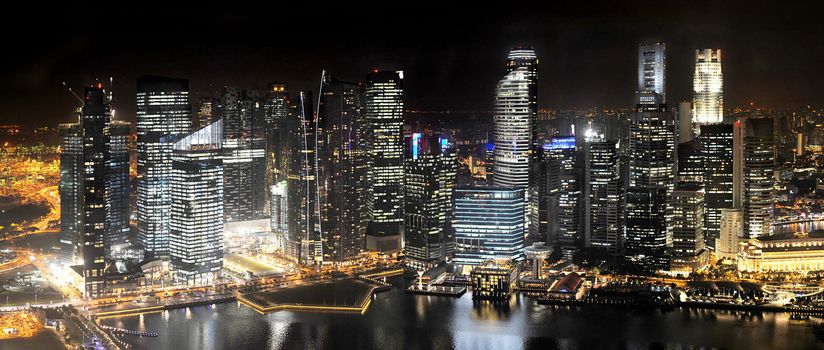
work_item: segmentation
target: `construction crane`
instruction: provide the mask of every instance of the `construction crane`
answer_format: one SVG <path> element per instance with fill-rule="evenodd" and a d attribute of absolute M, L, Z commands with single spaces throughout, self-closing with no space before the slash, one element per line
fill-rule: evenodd
<path fill-rule="evenodd" d="M 84 104 L 84 100 L 72 90 L 72 88 L 68 86 L 66 82 L 62 82 L 62 85 L 79 101 L 81 106 Z"/>

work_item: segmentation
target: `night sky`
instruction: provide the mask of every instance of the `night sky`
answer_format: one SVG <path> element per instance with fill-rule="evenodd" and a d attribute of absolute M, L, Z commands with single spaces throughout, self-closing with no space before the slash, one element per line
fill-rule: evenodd
<path fill-rule="evenodd" d="M 73 2 L 60 9 L 39 1 L 34 9 L 7 9 L 0 22 L 4 38 L 0 70 L 0 122 L 39 126 L 71 121 L 75 101 L 61 85 L 64 80 L 76 90 L 112 75 L 119 119 L 134 119 L 135 78 L 149 73 L 190 79 L 191 96 L 214 95 L 224 84 L 261 89 L 270 81 L 288 82 L 291 91 L 317 89 L 322 68 L 343 80 L 361 81 L 370 69 L 405 70 L 406 108 L 427 109 L 490 110 L 495 83 L 504 73 L 503 63 L 510 46 L 533 45 L 539 56 L 539 104 L 544 108 L 630 107 L 636 84 L 637 44 L 664 40 L 667 45 L 667 92 L 670 103 L 690 98 L 695 48 L 722 47 L 726 108 L 754 103 L 764 107 L 791 108 L 806 104 L 824 106 L 824 28 L 820 9 L 792 1 L 749 2 L 719 1 L 630 1 L 623 4 L 572 1 L 531 7 L 522 1 L 499 1 L 494 8 L 474 9 L 484 2 L 472 2 L 463 7 L 425 6 L 397 7 L 381 3 L 350 8 L 312 3 L 311 7 L 295 8 L 236 1 L 207 6 L 171 7 L 149 2 L 130 8 Z"/>

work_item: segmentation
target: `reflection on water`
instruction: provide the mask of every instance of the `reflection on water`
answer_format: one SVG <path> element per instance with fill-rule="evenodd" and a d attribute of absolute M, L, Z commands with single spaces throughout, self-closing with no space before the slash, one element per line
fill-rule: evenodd
<path fill-rule="evenodd" d="M 590 306 L 575 308 L 539 305 L 531 297 L 519 296 L 506 303 L 473 302 L 469 293 L 458 299 L 454 298 L 404 294 L 402 287 L 378 295 L 365 314 L 310 313 L 278 312 L 262 315 L 237 303 L 204 306 L 146 315 L 104 320 L 104 324 L 136 329 L 143 324 L 145 330 L 160 333 L 158 338 L 126 338 L 140 349 L 343 349 L 560 349 L 689 347 L 806 349 L 824 346 L 816 336 L 824 320 L 817 316 L 803 321 L 790 320 L 790 314 L 759 313 L 694 309 L 679 309 L 666 313 L 656 310 L 634 310 L 609 306 Z M 404 284 L 399 277 L 393 283 Z"/>
<path fill-rule="evenodd" d="M 814 221 L 812 222 L 800 223 L 777 225 L 774 226 L 774 233 L 784 233 L 807 232 L 811 232 L 819 230 L 824 230 L 824 221 Z"/>

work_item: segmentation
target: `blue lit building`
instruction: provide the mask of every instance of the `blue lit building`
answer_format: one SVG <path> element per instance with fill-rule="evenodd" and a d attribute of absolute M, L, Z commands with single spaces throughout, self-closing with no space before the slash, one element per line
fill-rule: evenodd
<path fill-rule="evenodd" d="M 517 189 L 494 187 L 492 188 L 457 188 L 454 192 L 454 218 L 453 227 L 455 232 L 456 248 L 454 263 L 460 265 L 479 265 L 485 260 L 498 258 L 523 260 L 524 238 L 525 204 L 524 194 L 526 189 Z"/>

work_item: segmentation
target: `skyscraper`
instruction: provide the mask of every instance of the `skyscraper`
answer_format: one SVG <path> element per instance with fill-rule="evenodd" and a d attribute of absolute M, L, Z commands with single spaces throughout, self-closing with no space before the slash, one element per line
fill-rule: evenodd
<path fill-rule="evenodd" d="M 477 265 L 488 259 L 501 258 L 519 260 L 523 258 L 525 208 L 524 189 L 494 188 L 457 188 L 454 193 L 454 223 L 456 246 L 454 262 L 460 265 Z"/>
<path fill-rule="evenodd" d="M 85 296 L 93 298 L 99 297 L 105 293 L 105 280 L 104 276 L 105 262 L 105 238 L 107 234 L 106 184 L 108 155 L 106 130 L 110 121 L 110 114 L 106 96 L 100 83 L 96 87 L 86 87 L 81 118 L 81 125 L 83 136 L 82 209 L 81 254 Z"/>
<path fill-rule="evenodd" d="M 632 187 L 628 189 L 626 200 L 626 255 L 629 260 L 634 262 L 643 269 L 650 271 L 667 268 L 668 258 L 666 257 L 667 239 L 666 214 L 667 202 L 667 188 L 660 186 L 651 185 L 647 187 Z"/>
<path fill-rule="evenodd" d="M 402 139 L 403 129 L 403 71 L 379 71 L 375 70 L 367 76 L 364 103 L 365 120 L 367 124 L 367 209 L 369 222 L 367 233 L 367 249 L 383 251 L 397 251 L 401 249 L 401 238 L 403 219 L 403 143 Z"/>
<path fill-rule="evenodd" d="M 664 43 L 656 43 L 652 44 L 640 45 L 638 51 L 638 88 L 636 92 L 636 105 L 647 105 L 655 109 L 660 105 L 666 104 L 666 82 L 665 78 L 666 66 L 666 56 L 665 51 L 666 47 Z"/>
<path fill-rule="evenodd" d="M 605 139 L 603 135 L 591 130 L 587 134 L 585 174 L 588 194 L 584 196 L 587 202 L 588 218 L 585 240 L 587 246 L 600 248 L 612 253 L 619 251 L 623 248 L 624 218 L 624 193 L 623 182 L 620 178 L 617 142 Z"/>
<path fill-rule="evenodd" d="M 168 246 L 170 230 L 171 210 L 170 180 L 173 146 L 175 142 L 189 133 L 191 122 L 191 109 L 188 97 L 188 80 L 153 76 L 145 76 L 138 79 L 137 84 L 136 112 L 137 116 L 137 206 L 138 242 L 149 255 L 160 257 L 168 255 Z"/>
<path fill-rule="evenodd" d="M 705 201 L 705 225 L 707 245 L 715 247 L 715 241 L 719 238 L 722 210 L 733 207 L 733 184 L 734 180 L 733 161 L 733 124 L 709 124 L 702 126 L 700 139 L 703 146 Z"/>
<path fill-rule="evenodd" d="M 298 109 L 287 124 L 289 130 L 287 143 L 289 170 L 287 178 L 288 226 L 288 238 L 286 246 L 286 252 L 302 264 L 322 263 L 324 254 L 321 232 L 320 209 L 318 201 L 317 162 L 316 156 L 317 136 L 317 119 L 313 111 L 312 93 L 303 91 L 299 93 Z"/>
<path fill-rule="evenodd" d="M 532 137 L 532 117 L 530 109 L 530 81 L 529 70 L 525 67 L 520 67 L 507 73 L 505 77 L 499 81 L 495 94 L 494 131 L 494 169 L 493 182 L 495 186 L 527 189 L 530 181 L 530 168 Z"/>
<path fill-rule="evenodd" d="M 744 213 L 744 227 L 750 238 L 757 238 L 771 234 L 771 225 L 774 218 L 774 211 L 775 159 L 773 127 L 773 118 L 762 118 L 760 119 L 748 119 L 745 124 L 745 130 L 743 156 L 744 160 L 743 205 Z"/>
<path fill-rule="evenodd" d="M 364 210 L 366 179 L 366 151 L 363 146 L 363 88 L 359 84 L 340 81 L 324 70 L 321 79 L 317 118 L 321 126 L 318 130 L 318 192 L 320 206 L 321 228 L 327 246 L 326 255 L 334 261 L 342 262 L 357 255 L 363 248 L 366 229 L 366 218 Z"/>
<path fill-rule="evenodd" d="M 739 208 L 726 208 L 721 211 L 720 233 L 718 238 L 715 243 L 716 259 L 726 259 L 730 260 L 729 262 L 734 263 L 739 251 L 738 243 L 740 238 L 744 236 L 743 210 Z"/>
<path fill-rule="evenodd" d="M 83 207 L 82 193 L 83 189 L 83 131 L 80 123 L 68 123 L 59 125 L 59 130 L 62 137 L 60 159 L 60 181 L 59 186 L 61 231 L 60 235 L 61 259 L 73 265 L 80 259 L 81 249 L 81 238 Z"/>
<path fill-rule="evenodd" d="M 127 243 L 130 227 L 130 182 L 129 178 L 130 160 L 130 151 L 128 145 L 131 134 L 131 126 L 128 122 L 112 121 L 106 130 L 107 138 L 107 148 L 108 156 L 107 160 L 106 191 L 106 207 L 108 215 L 107 230 L 105 238 L 107 249 L 107 256 L 111 256 L 108 247 L 119 244 Z"/>
<path fill-rule="evenodd" d="M 405 174 L 405 240 L 404 253 L 406 257 L 406 265 L 421 271 L 425 271 L 450 258 L 454 252 L 455 240 L 452 231 L 452 196 L 456 181 L 457 159 L 454 150 L 450 148 L 446 138 L 428 133 L 413 133 L 407 147 Z"/>
<path fill-rule="evenodd" d="M 580 168 L 576 166 L 576 136 L 559 136 L 552 139 L 548 144 L 544 145 L 543 156 L 547 165 L 548 220 L 548 243 L 553 247 L 560 250 L 564 259 L 571 259 L 574 252 L 578 248 L 581 234 L 581 212 L 580 208 L 582 196 L 582 182 Z"/>
<path fill-rule="evenodd" d="M 704 190 L 701 183 L 693 182 L 679 182 L 673 194 L 673 238 L 671 270 L 693 272 L 706 266 L 708 255 L 705 249 L 704 222 Z"/>
<path fill-rule="evenodd" d="M 222 268 L 223 256 L 223 231 L 224 179 L 221 148 L 223 140 L 223 119 L 218 121 L 179 140 L 174 145 L 172 170 L 170 175 L 171 201 L 170 244 L 170 268 L 177 280 L 188 285 L 209 285 L 214 283 Z"/>
<path fill-rule="evenodd" d="M 265 126 L 266 160 L 268 184 L 270 186 L 276 185 L 279 181 L 285 181 L 288 166 L 286 164 L 286 154 L 287 130 L 282 130 L 281 126 L 285 124 L 290 115 L 290 101 L 286 84 L 278 83 L 271 83 L 264 96 L 263 107 L 263 111 Z"/>
<path fill-rule="evenodd" d="M 240 89 L 236 87 L 225 87 L 220 100 L 215 111 L 216 117 L 223 120 L 224 134 L 223 150 L 224 191 L 225 195 L 224 212 L 226 222 L 232 222 L 254 220 L 264 218 L 267 211 L 267 187 L 264 130 L 264 117 L 258 91 Z"/>
<path fill-rule="evenodd" d="M 701 50 L 696 50 L 695 61 L 695 69 L 693 83 L 693 90 L 694 94 L 693 105 L 693 122 L 700 125 L 723 122 L 724 107 L 723 102 L 723 78 L 721 62 L 721 49 L 703 49 Z"/>
<path fill-rule="evenodd" d="M 214 114 L 215 109 L 218 103 L 217 99 L 210 97 L 202 97 L 198 99 L 198 107 L 197 112 L 194 116 L 193 123 L 193 130 L 199 130 L 211 124 L 214 120 L 215 115 Z"/>

